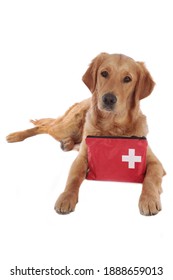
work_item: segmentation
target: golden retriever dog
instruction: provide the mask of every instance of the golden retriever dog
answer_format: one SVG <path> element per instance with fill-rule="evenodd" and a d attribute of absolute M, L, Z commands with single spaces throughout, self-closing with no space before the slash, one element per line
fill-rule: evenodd
<path fill-rule="evenodd" d="M 121 54 L 114 54 L 102 53 L 94 58 L 86 72 L 83 76 L 83 81 L 92 93 L 92 97 L 79 103 L 73 105 L 63 116 L 56 119 L 44 119 L 32 121 L 35 127 L 27 130 L 13 133 L 7 136 L 7 142 L 15 142 L 24 140 L 25 138 L 44 133 L 48 133 L 61 143 L 62 149 L 66 151 L 72 150 L 76 144 L 80 144 L 79 152 L 77 157 L 71 167 L 64 192 L 60 195 L 55 204 L 56 213 L 65 214 L 73 212 L 78 201 L 78 196 L 80 185 L 86 177 L 88 166 L 86 141 L 85 140 L 88 135 L 99 136 L 135 136 L 139 137 L 146 136 L 148 132 L 146 118 L 142 113 L 140 109 L 140 100 L 150 95 L 153 89 L 155 84 L 150 74 L 143 63 L 134 61 L 132 58 Z M 165 172 L 161 163 L 153 153 L 148 145 L 147 152 L 147 164 L 145 177 L 143 182 L 142 191 L 139 201 L 139 209 L 141 214 L 146 215 L 156 215 L 161 209 L 160 195 L 162 191 L 161 185 L 163 176 Z"/>

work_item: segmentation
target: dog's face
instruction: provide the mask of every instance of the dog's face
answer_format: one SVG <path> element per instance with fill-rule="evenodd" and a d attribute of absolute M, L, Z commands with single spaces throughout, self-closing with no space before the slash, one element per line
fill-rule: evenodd
<path fill-rule="evenodd" d="M 131 58 L 124 55 L 114 54 L 110 55 L 106 53 L 102 53 L 94 59 L 86 72 L 83 77 L 84 82 L 96 98 L 97 107 L 101 111 L 107 112 L 111 112 L 117 115 L 122 115 L 137 104 L 140 99 L 144 98 L 150 94 L 154 86 L 154 83 L 148 71 L 142 62 L 136 62 Z"/>
<path fill-rule="evenodd" d="M 97 82 L 96 86 L 98 97 L 98 108 L 101 110 L 112 111 L 117 113 L 115 114 L 119 114 L 125 110 L 127 106 L 131 99 L 131 95 L 133 94 L 137 80 L 137 71 L 136 66 L 132 59 L 122 56 L 115 56 L 106 58 L 98 69 L 97 74 Z"/>

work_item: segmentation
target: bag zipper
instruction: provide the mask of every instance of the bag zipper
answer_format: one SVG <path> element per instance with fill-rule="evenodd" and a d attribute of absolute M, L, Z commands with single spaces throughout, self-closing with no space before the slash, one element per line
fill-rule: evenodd
<path fill-rule="evenodd" d="M 85 138 L 103 138 L 118 139 L 134 139 L 145 140 L 148 139 L 144 136 L 140 137 L 136 136 L 128 136 L 130 137 L 126 136 L 92 136 L 90 135 Z"/>

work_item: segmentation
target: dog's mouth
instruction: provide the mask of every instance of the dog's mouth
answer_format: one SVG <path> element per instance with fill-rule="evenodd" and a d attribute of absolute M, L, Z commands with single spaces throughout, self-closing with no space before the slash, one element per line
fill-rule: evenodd
<path fill-rule="evenodd" d="M 109 112 L 114 112 L 115 107 L 114 109 L 114 107 L 116 106 L 112 107 L 103 106 L 102 109 L 103 110 Z"/>

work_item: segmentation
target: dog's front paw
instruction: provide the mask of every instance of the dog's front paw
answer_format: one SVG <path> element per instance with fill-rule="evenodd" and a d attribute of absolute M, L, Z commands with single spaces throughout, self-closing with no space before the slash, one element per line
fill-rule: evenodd
<path fill-rule="evenodd" d="M 155 215 L 160 211 L 161 211 L 161 206 L 160 195 L 158 194 L 144 194 L 142 193 L 139 200 L 139 209 L 141 214 L 144 215 L 148 216 Z"/>
<path fill-rule="evenodd" d="M 59 197 L 56 202 L 54 208 L 57 213 L 62 214 L 67 214 L 74 211 L 76 205 L 78 201 L 78 198 L 76 194 L 72 192 L 63 192 Z"/>

